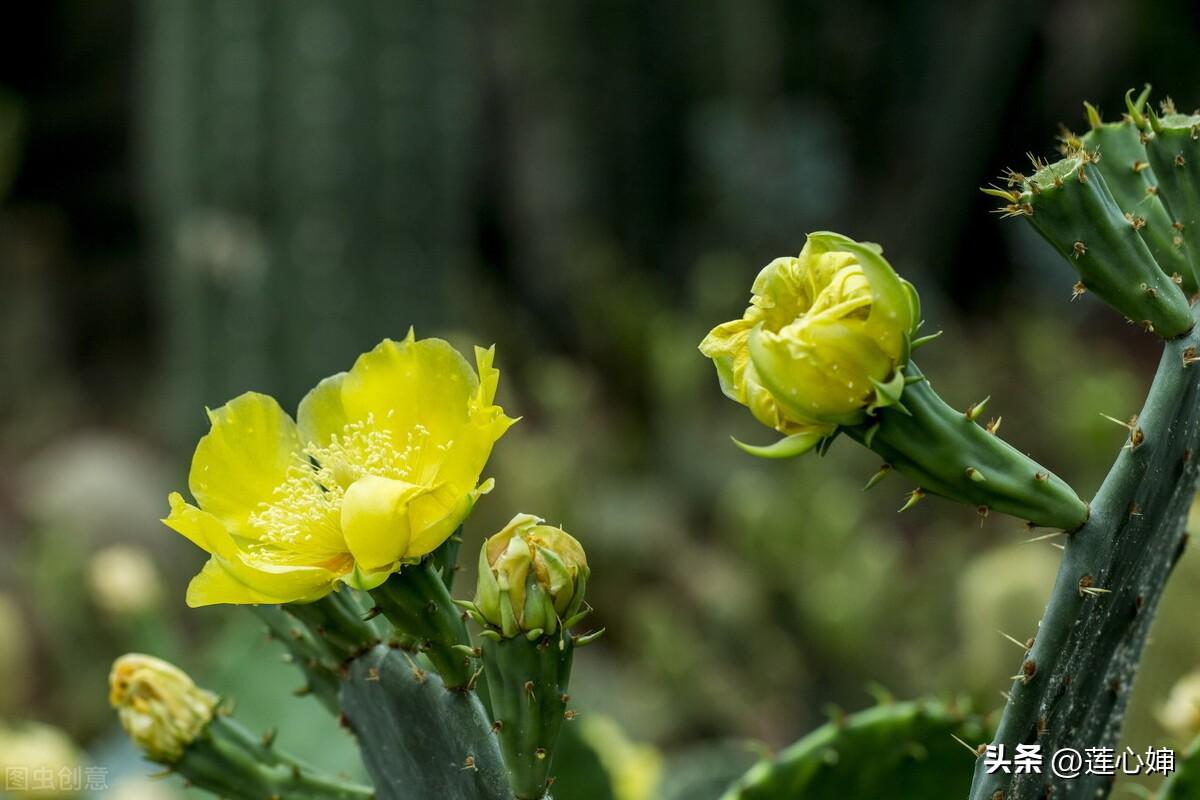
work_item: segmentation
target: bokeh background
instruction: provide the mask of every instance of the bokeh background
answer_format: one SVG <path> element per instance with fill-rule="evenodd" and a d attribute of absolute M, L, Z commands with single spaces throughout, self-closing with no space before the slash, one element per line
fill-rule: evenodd
<path fill-rule="evenodd" d="M 58 0 L 26 5 L 0 37 L 0 758 L 25 750 L 104 766 L 123 800 L 182 797 L 176 782 L 135 780 L 148 771 L 119 735 L 104 695 L 111 658 L 133 648 L 162 654 L 236 699 L 241 717 L 331 769 L 357 770 L 347 736 L 334 735 L 317 704 L 280 688 L 300 683 L 243 611 L 184 608 L 183 588 L 203 557 L 159 524 L 168 490 L 182 488 L 205 409 L 249 388 L 271 393 L 292 408 L 306 389 L 385 337 L 441 335 L 460 345 L 497 343 L 502 405 L 524 418 L 498 446 L 489 469 L 499 484 L 467 524 L 468 548 L 521 509 L 561 522 L 586 543 L 595 576 L 588 594 L 609 634 L 576 661 L 583 730 L 624 777 L 607 796 L 631 800 L 654 773 L 665 777 L 658 796 L 699 798 L 766 748 L 779 748 L 822 722 L 831 708 L 862 709 L 883 686 L 900 697 L 966 692 L 982 711 L 996 708 L 1021 653 L 996 632 L 1032 635 L 1060 552 L 1029 537 L 1019 522 L 930 499 L 902 517 L 895 513 L 910 486 L 893 477 L 865 496 L 859 488 L 878 465 L 871 454 L 841 441 L 826 458 L 762 463 L 735 450 L 728 437 L 767 442 L 771 434 L 723 396 L 696 345 L 711 326 L 741 313 L 755 272 L 775 256 L 798 252 L 807 230 L 830 229 L 882 243 L 895 266 L 921 289 L 927 324 L 948 334 L 922 352 L 922 366 L 948 401 L 962 407 L 987 395 L 1007 437 L 1091 496 L 1126 435 L 1099 415 L 1136 412 L 1157 360 L 1156 347 L 1090 297 L 1069 303 L 1074 278 L 1020 221 L 1000 220 L 977 188 L 1030 153 L 1052 155 L 1059 124 L 1081 127 L 1083 98 L 1116 115 L 1125 89 L 1149 82 L 1188 109 L 1200 102 L 1200 18 L 1185 0 L 1073 0 L 1055 3 L 839 2 L 334 2 L 323 0 Z M 1127 742 L 1137 748 L 1173 742 L 1154 714 L 1174 681 L 1200 665 L 1200 556 L 1190 554 L 1174 579 L 1137 690 Z"/>

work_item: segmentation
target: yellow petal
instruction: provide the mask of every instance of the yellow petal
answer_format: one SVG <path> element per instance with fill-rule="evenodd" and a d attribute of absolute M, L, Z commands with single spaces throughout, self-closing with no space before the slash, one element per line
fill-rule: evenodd
<path fill-rule="evenodd" d="M 417 558 L 430 553 L 446 541 L 463 522 L 470 513 L 478 492 L 472 491 L 464 494 L 454 492 L 434 490 L 412 499 L 408 509 L 412 537 L 403 556 L 407 558 Z"/>
<path fill-rule="evenodd" d="M 288 470 L 302 458 L 301 445 L 295 424 L 274 399 L 266 395 L 248 391 L 209 414 L 212 425 L 210 432 L 201 439 L 194 454 L 189 479 L 190 492 L 204 509 L 220 518 L 235 531 L 250 536 L 246 520 L 286 478 Z"/>
<path fill-rule="evenodd" d="M 334 436 L 342 433 L 348 421 L 342 399 L 342 386 L 348 373 L 342 372 L 322 380 L 302 399 L 298 407 L 297 420 L 302 441 L 306 445 L 313 444 L 324 446 L 330 442 Z"/>
<path fill-rule="evenodd" d="M 395 431 L 397 443 L 405 443 L 409 434 L 416 432 L 425 438 L 419 455 L 421 463 L 411 476 L 413 483 L 432 483 L 424 468 L 431 463 L 436 468 L 437 446 L 452 441 L 467 420 L 469 404 L 480 385 L 476 375 L 462 355 L 445 341 L 438 339 L 414 340 L 410 338 L 400 342 L 385 340 L 371 351 L 360 356 L 342 382 L 341 398 L 347 419 L 352 422 L 371 418 L 375 426 Z"/>
<path fill-rule="evenodd" d="M 385 568 L 393 564 L 406 554 L 411 536 L 408 502 L 424 491 L 422 487 L 403 481 L 368 475 L 354 482 L 346 491 L 341 507 L 341 526 L 347 545 L 359 568 L 368 572 Z"/>
<path fill-rule="evenodd" d="M 237 549 L 226 527 L 218 518 L 186 502 L 178 492 L 173 492 L 169 495 L 170 515 L 162 521 L 165 525 L 184 536 L 197 546 L 211 554 L 228 554 Z"/>
<path fill-rule="evenodd" d="M 259 592 L 240 582 L 229 572 L 221 566 L 219 560 L 214 557 L 207 562 L 202 569 L 190 582 L 187 590 L 186 601 L 188 606 L 194 608 L 217 604 L 273 604 L 283 602 L 280 598 L 273 597 Z"/>
<path fill-rule="evenodd" d="M 217 517 L 185 502 L 177 492 L 171 495 L 171 515 L 163 522 L 214 556 L 195 578 L 188 590 L 188 605 L 263 603 L 277 603 L 312 600 L 329 592 L 338 575 L 321 566 L 292 566 L 277 564 L 254 557 L 239 549 L 237 542 L 224 525 Z"/>

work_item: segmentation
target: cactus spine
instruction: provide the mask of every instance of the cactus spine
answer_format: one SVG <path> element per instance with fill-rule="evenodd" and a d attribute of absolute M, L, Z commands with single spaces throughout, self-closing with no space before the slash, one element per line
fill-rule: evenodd
<path fill-rule="evenodd" d="M 1139 115 L 1135 118 L 1142 124 L 1146 137 L 1146 149 L 1149 163 L 1157 179 L 1158 193 L 1173 221 L 1174 230 L 1182 240 L 1193 270 L 1200 273 L 1200 116 L 1175 114 L 1169 102 L 1164 110 L 1169 111 L 1161 118 L 1151 111 L 1144 117 Z"/>
<path fill-rule="evenodd" d="M 349 725 L 361 745 L 364 762 L 375 783 L 378 800 L 407 800 L 427 797 L 442 800 L 511 800 L 512 794 L 507 785 L 504 764 L 486 711 L 474 691 L 450 691 L 439 677 L 422 669 L 405 651 L 379 646 L 352 662 L 342 689 L 341 702 Z"/>
<path fill-rule="evenodd" d="M 1197 483 L 1197 455 L 1200 451 L 1200 370 L 1194 365 L 1200 335 L 1194 330 L 1185 337 L 1167 342 L 1144 408 L 1132 422 L 1126 444 L 1091 505 L 1091 515 L 1086 524 L 1067 539 L 1062 563 L 1050 600 L 1031 649 L 1025 654 L 994 742 L 1012 752 L 1018 743 L 1040 743 L 1044 753 L 1067 747 L 1082 749 L 1115 745 L 1143 647 L 1165 584 L 1186 543 L 1184 528 Z M 970 800 L 1034 800 L 1054 786 L 1055 798 L 1102 797 L 1111 787 L 1111 777 L 1086 775 L 1070 782 L 1050 775 L 988 775 L 979 759 Z"/>
<path fill-rule="evenodd" d="M 574 639 L 566 633 L 560 636 L 544 636 L 532 641 L 523 636 L 512 638 L 485 637 L 481 649 L 496 730 L 509 772 L 510 782 L 518 800 L 539 800 L 546 795 L 553 748 L 567 714 L 568 686 L 574 650 Z"/>
<path fill-rule="evenodd" d="M 433 665 L 448 688 L 463 689 L 471 682 L 473 671 L 471 661 L 460 648 L 470 646 L 470 640 L 461 611 L 454 603 L 442 571 L 437 566 L 440 556 L 431 556 L 416 564 L 407 565 L 370 593 L 383 614 L 401 634 L 415 642 L 417 648 Z"/>
<path fill-rule="evenodd" d="M 263 800 L 267 798 L 287 798 L 291 800 L 368 800 L 375 795 L 370 788 L 346 783 L 318 772 L 275 747 L 271 737 L 257 737 L 229 718 L 216 716 L 203 735 L 192 743 L 172 768 L 195 785 L 219 796 L 233 800 Z"/>
<path fill-rule="evenodd" d="M 961 413 L 950 408 L 934 391 L 912 361 L 905 370 L 912 382 L 904 391 L 901 408 L 881 408 L 873 425 L 846 429 L 848 434 L 881 455 L 889 466 L 917 482 L 919 489 L 910 496 L 910 504 L 927 491 L 980 509 L 982 513 L 990 509 L 1028 520 L 1031 524 L 1069 530 L 1077 529 L 1088 517 L 1088 508 L 1066 483 L 976 423 L 976 408 Z"/>
<path fill-rule="evenodd" d="M 1032 177 L 1022 180 L 1023 191 L 1015 197 L 1014 213 L 1025 216 L 1036 230 L 1079 272 L 1081 288 L 1092 291 L 1133 322 L 1168 339 L 1184 334 L 1193 324 L 1186 295 L 1155 260 L 1142 235 L 1147 219 L 1132 212 L 1123 212 L 1108 187 L 1098 164 L 1099 154 L 1080 149 L 1057 162 L 1042 167 Z"/>
<path fill-rule="evenodd" d="M 1101 158 L 1096 165 L 1121 212 L 1146 221 L 1141 234 L 1152 255 L 1164 273 L 1170 276 L 1180 275 L 1183 289 L 1190 295 L 1197 291 L 1198 285 L 1194 268 L 1183 245 L 1184 241 L 1161 200 L 1155 171 L 1150 168 L 1147 150 L 1133 116 L 1140 113 L 1149 91 L 1148 87 L 1136 100 L 1129 100 L 1130 113 L 1118 122 L 1103 122 L 1098 111 L 1089 104 L 1085 104 L 1090 130 L 1076 142 L 1068 136 L 1068 147 L 1101 153 Z"/>

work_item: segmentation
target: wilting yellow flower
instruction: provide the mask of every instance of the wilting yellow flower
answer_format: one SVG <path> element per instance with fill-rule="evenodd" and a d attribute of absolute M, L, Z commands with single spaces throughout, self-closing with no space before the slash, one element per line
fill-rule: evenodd
<path fill-rule="evenodd" d="M 560 622 L 573 616 L 582 604 L 589 571 L 584 550 L 578 541 L 560 528 L 545 524 L 540 518 L 527 514 L 518 514 L 499 532 L 488 539 L 481 548 L 475 604 L 486 621 L 501 630 L 505 636 L 514 636 L 519 631 L 541 630 L 553 634 Z"/>
<path fill-rule="evenodd" d="M 147 655 L 127 654 L 116 660 L 110 674 L 110 703 L 117 711 L 121 724 L 133 742 L 151 759 L 166 764 L 174 763 L 182 756 L 184 749 L 200 736 L 213 718 L 218 702 L 216 695 L 197 687 L 188 675 L 170 663 Z"/>
<path fill-rule="evenodd" d="M 189 505 L 177 492 L 170 495 L 171 514 L 164 522 L 213 556 L 189 586 L 187 600 L 191 607 L 219 603 L 276 603 L 314 600 L 330 592 L 339 580 L 361 588 L 374 588 L 405 561 L 422 557 L 440 546 L 466 518 L 478 496 L 490 490 L 492 481 L 478 481 L 494 444 L 513 423 L 494 402 L 499 375 L 493 364 L 494 349 L 475 348 L 478 375 L 455 349 L 442 339 L 415 340 L 412 331 L 403 342 L 387 340 L 358 358 L 352 369 L 321 381 L 301 402 L 295 423 L 270 396 L 246 392 L 210 414 L 212 429 L 197 445 L 188 484 L 200 507 Z"/>
<path fill-rule="evenodd" d="M 803 452 L 834 432 L 839 425 L 860 425 L 874 409 L 896 402 L 905 384 L 901 370 L 907 361 L 911 338 L 920 320 L 919 302 L 914 288 L 895 273 L 876 245 L 857 242 L 835 233 L 811 233 L 798 257 L 778 258 L 761 270 L 752 287 L 752 301 L 742 318 L 715 327 L 699 346 L 702 353 L 714 361 L 723 393 L 749 408 L 757 420 L 788 436 L 787 456 Z"/>
<path fill-rule="evenodd" d="M 1196 671 L 1180 679 L 1171 690 L 1167 700 L 1159 710 L 1158 717 L 1161 724 L 1174 735 L 1187 742 L 1200 735 L 1200 671 Z"/>

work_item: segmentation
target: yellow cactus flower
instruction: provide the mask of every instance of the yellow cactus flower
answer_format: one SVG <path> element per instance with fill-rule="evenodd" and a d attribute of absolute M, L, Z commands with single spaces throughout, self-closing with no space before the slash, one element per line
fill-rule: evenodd
<path fill-rule="evenodd" d="M 573 616 L 582 604 L 589 570 L 584 550 L 578 541 L 560 528 L 545 524 L 541 518 L 527 514 L 518 514 L 499 532 L 488 539 L 481 548 L 475 604 L 485 621 L 502 631 L 505 636 L 515 636 L 518 631 L 542 630 L 552 634 L 558 627 L 558 623 Z"/>
<path fill-rule="evenodd" d="M 753 283 L 751 303 L 741 318 L 715 327 L 699 346 L 702 353 L 714 361 L 724 394 L 749 408 L 757 420 L 786 435 L 778 448 L 745 448 L 762 455 L 799 455 L 832 434 L 839 425 L 860 425 L 871 411 L 896 402 L 905 385 L 902 372 L 920 316 L 919 301 L 914 288 L 895 273 L 876 244 L 860 243 L 835 233 L 811 233 L 798 257 L 778 258 L 763 269 Z"/>
<path fill-rule="evenodd" d="M 404 341 L 386 340 L 358 358 L 351 370 L 323 380 L 301 401 L 295 423 L 271 396 L 250 392 L 209 413 L 212 425 L 195 450 L 188 485 L 199 506 L 189 504 L 176 492 L 170 496 L 171 513 L 164 522 L 213 556 L 187 589 L 188 605 L 304 602 L 321 598 L 342 581 L 365 590 L 380 584 L 403 563 L 421 558 L 441 545 L 465 519 L 478 496 L 489 491 L 493 482 L 479 480 L 493 445 L 514 422 L 493 402 L 500 372 L 493 367 L 494 349 L 475 348 L 478 375 L 455 348 L 439 339 L 416 340 L 411 330 Z"/>
<path fill-rule="evenodd" d="M 175 763 L 182 755 L 184 750 L 201 735 L 212 720 L 218 703 L 217 696 L 196 686 L 190 677 L 174 665 L 151 656 L 132 653 L 121 657 L 114 662 L 110 675 L 110 703 L 117 711 L 120 722 L 132 741 L 151 759 L 166 764 Z"/>

